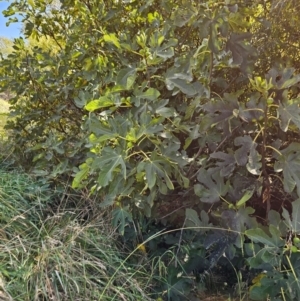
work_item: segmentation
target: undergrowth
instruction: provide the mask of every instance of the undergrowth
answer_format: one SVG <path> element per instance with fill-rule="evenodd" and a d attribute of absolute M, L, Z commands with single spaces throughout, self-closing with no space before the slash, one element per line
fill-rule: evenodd
<path fill-rule="evenodd" d="M 8 300 L 77 300 L 151 300 L 151 278 L 145 265 L 132 265 L 124 263 L 125 254 L 117 245 L 117 234 L 113 231 L 109 217 L 99 213 L 91 218 L 83 215 L 83 206 L 84 201 L 77 196 L 63 194 L 59 191 L 55 192 L 46 185 L 16 171 L 10 172 L 0 169 L 0 204 L 1 208 L 0 229 L 0 273 L 2 297 Z M 66 206 L 71 203 L 78 206 L 72 210 Z M 52 203 L 56 204 L 54 209 Z"/>
<path fill-rule="evenodd" d="M 188 209 L 186 221 L 181 229 L 166 229 L 163 225 L 155 224 L 147 220 L 135 224 L 128 221 L 123 237 L 112 227 L 111 212 L 100 207 L 97 198 L 92 199 L 87 195 L 56 189 L 46 183 L 2 164 L 0 171 L 0 276 L 1 300 L 63 300 L 102 300 L 106 301 L 117 300 L 166 300 L 170 301 L 193 300 L 204 300 L 208 296 L 213 300 L 265 300 L 271 296 L 271 300 L 293 300 L 300 292 L 299 284 L 300 260 L 297 237 L 298 222 L 295 215 L 300 209 L 300 202 L 294 202 L 293 214 L 281 220 L 278 213 L 270 211 L 269 224 L 264 233 L 254 225 L 251 230 L 241 231 L 230 230 L 223 227 L 217 228 L 209 223 L 208 217 L 201 213 L 201 219 L 196 217 L 196 212 Z M 291 238 L 287 239 L 284 234 L 291 234 Z M 211 297 L 216 293 L 222 296 Z"/>

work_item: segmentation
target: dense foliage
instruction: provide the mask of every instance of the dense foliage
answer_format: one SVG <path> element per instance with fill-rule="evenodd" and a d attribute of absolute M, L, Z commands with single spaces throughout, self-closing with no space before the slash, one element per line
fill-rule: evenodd
<path fill-rule="evenodd" d="M 2 90 L 11 89 L 16 97 L 11 98 L 12 117 L 7 127 L 12 135 L 15 153 L 21 165 L 37 174 L 58 181 L 73 176 L 73 189 L 85 188 L 98 196 L 102 207 L 113 206 L 113 224 L 125 235 L 127 225 L 143 217 L 155 217 L 167 226 L 218 227 L 232 231 L 228 235 L 216 230 L 201 230 L 201 239 L 196 235 L 198 244 L 196 248 L 193 239 L 186 238 L 202 261 L 208 260 L 205 270 L 214 268 L 224 252 L 229 260 L 236 260 L 246 253 L 250 260 L 242 262 L 240 268 L 246 267 L 267 270 L 269 274 L 251 292 L 253 299 L 281 296 L 287 300 L 299 297 L 298 272 L 298 250 L 292 241 L 299 233 L 298 218 L 300 191 L 300 145 L 298 141 L 300 124 L 299 87 L 298 43 L 291 28 L 299 28 L 299 22 L 295 7 L 282 1 L 187 1 L 183 0 L 135 1 L 61 0 L 61 6 L 51 6 L 51 1 L 18 1 L 12 3 L 4 15 L 12 16 L 17 12 L 24 16 L 24 35 L 34 40 L 49 41 L 53 47 L 46 47 L 47 43 L 36 43 L 35 47 L 29 47 L 22 38 L 15 40 L 13 53 L 0 62 Z M 280 291 L 271 290 L 278 275 L 278 284 L 285 277 L 293 279 L 291 287 L 278 286 Z M 281 226 L 279 213 L 290 227 Z M 168 290 L 170 299 L 181 298 Z M 286 236 L 290 237 L 291 244 L 286 248 Z M 285 21 L 279 24 L 272 15 Z"/>

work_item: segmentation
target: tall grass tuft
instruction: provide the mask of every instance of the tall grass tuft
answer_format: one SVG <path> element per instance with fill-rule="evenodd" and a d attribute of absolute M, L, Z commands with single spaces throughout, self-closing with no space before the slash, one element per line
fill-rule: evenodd
<path fill-rule="evenodd" d="M 1 290 L 0 299 L 9 300 L 31 301 L 36 300 L 101 300 L 105 301 L 120 300 L 152 300 L 149 296 L 151 289 L 148 270 L 142 265 L 135 267 L 124 262 L 124 257 L 117 246 L 117 235 L 110 226 L 110 219 L 103 213 L 98 213 L 91 218 L 84 218 L 80 206 L 84 206 L 84 200 L 72 195 L 75 208 L 63 206 L 69 196 L 60 196 L 59 192 L 53 193 L 48 186 L 35 181 L 28 176 L 19 173 L 0 170 L 0 282 Z M 53 211 L 53 197 L 56 203 Z"/>

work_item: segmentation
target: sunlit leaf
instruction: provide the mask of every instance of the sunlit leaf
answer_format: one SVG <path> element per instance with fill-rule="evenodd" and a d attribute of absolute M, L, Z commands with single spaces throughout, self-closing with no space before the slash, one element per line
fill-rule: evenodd
<path fill-rule="evenodd" d="M 103 37 L 104 41 L 108 43 L 110 43 L 114 45 L 118 48 L 120 48 L 120 43 L 118 39 L 115 34 L 105 34 Z"/>

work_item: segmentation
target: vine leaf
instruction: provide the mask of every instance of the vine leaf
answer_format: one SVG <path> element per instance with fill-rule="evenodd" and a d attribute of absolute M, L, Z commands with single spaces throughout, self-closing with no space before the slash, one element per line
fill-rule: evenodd
<path fill-rule="evenodd" d="M 200 197 L 202 202 L 210 203 L 214 203 L 219 201 L 221 196 L 225 196 L 228 191 L 229 187 L 229 182 L 224 183 L 224 178 L 219 174 L 221 173 L 213 169 L 206 170 L 202 167 L 199 171 L 197 178 L 198 180 L 201 184 L 195 184 L 194 187 L 195 194 Z"/>
<path fill-rule="evenodd" d="M 283 178 L 284 190 L 289 193 L 290 193 L 297 187 L 298 196 L 300 196 L 300 143 L 292 142 L 288 147 L 281 151 L 282 154 L 274 164 L 274 170 L 277 172 L 283 172 Z"/>

